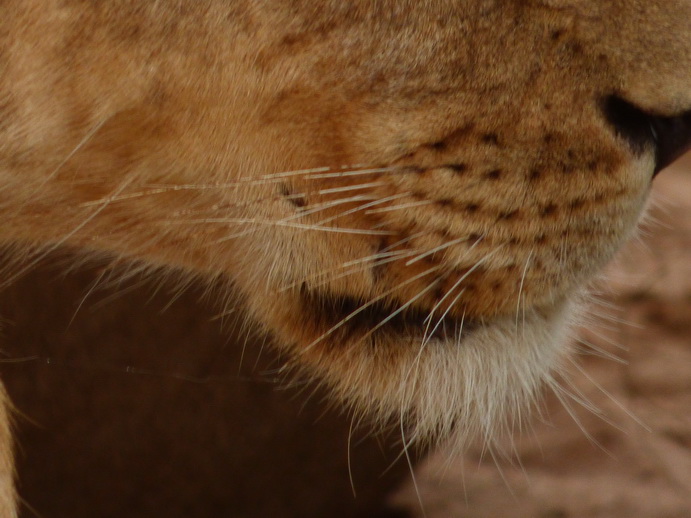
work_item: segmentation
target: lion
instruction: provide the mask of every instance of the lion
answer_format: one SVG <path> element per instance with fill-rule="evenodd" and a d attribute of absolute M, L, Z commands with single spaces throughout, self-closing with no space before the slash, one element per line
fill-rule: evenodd
<path fill-rule="evenodd" d="M 2 239 L 18 257 L 2 281 L 8 284 L 51 251 L 65 248 L 155 270 L 174 267 L 236 292 L 251 319 L 259 323 L 290 358 L 285 369 L 298 369 L 321 381 L 351 412 L 399 427 L 404 447 L 453 439 L 459 448 L 473 435 L 488 441 L 519 419 L 568 354 L 568 331 L 582 310 L 588 284 L 634 231 L 644 209 L 653 176 L 687 149 L 691 140 L 691 3 L 687 1 L 485 0 L 354 0 L 349 2 L 180 0 L 164 2 L 23 0 L 2 2 L 0 45 L 0 152 Z M 6 414 L 2 431 L 2 508 L 5 516 L 14 515 L 11 440 Z"/>

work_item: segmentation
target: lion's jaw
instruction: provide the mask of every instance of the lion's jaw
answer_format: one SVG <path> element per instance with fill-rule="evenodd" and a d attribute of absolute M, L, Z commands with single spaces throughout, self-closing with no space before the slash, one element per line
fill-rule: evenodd
<path fill-rule="evenodd" d="M 281 91 L 264 119 L 285 160 L 269 169 L 281 173 L 252 176 L 271 183 L 279 202 L 260 221 L 281 221 L 279 226 L 249 232 L 252 254 L 235 276 L 255 317 L 277 335 L 277 341 L 358 411 L 372 411 L 384 420 L 399 418 L 410 438 L 446 437 L 454 430 L 459 441 L 478 433 L 487 438 L 530 402 L 566 354 L 568 329 L 579 313 L 583 289 L 634 230 L 643 209 L 655 167 L 655 145 L 643 134 L 650 117 L 681 116 L 691 105 L 688 73 L 669 69 L 665 93 L 654 99 L 640 83 L 659 84 L 639 63 L 647 61 L 644 40 L 632 35 L 624 19 L 621 33 L 601 40 L 603 28 L 591 14 L 540 6 L 528 13 L 516 7 L 516 19 L 484 13 L 494 41 L 473 56 L 473 70 L 457 70 L 467 44 L 462 33 L 435 35 L 440 48 L 455 49 L 447 54 L 431 52 L 426 61 L 405 56 L 406 41 L 396 41 L 398 53 L 385 43 L 372 46 L 371 56 L 388 55 L 389 61 L 358 62 L 361 70 L 335 60 L 332 65 L 344 79 L 337 87 L 328 81 Z M 683 38 L 672 45 L 689 60 L 689 27 L 678 25 Z M 369 70 L 370 83 L 348 81 L 363 70 Z M 518 65 L 506 48 L 531 57 Z M 629 105 L 637 112 L 633 122 L 627 118 Z M 629 53 L 610 52 L 626 43 Z M 621 1 L 612 12 L 632 7 Z"/>
<path fill-rule="evenodd" d="M 193 6 L 183 14 L 158 3 L 110 7 L 103 3 L 67 17 L 80 3 L 65 5 L 61 16 L 36 17 L 42 2 L 22 2 L 4 22 L 13 27 L 10 64 L 0 82 L 6 116 L 1 126 L 3 238 L 7 242 L 66 244 L 230 278 L 246 300 L 252 316 L 276 336 L 277 343 L 359 409 L 411 420 L 413 436 L 444 435 L 454 426 L 488 435 L 494 423 L 529 399 L 565 350 L 564 337 L 581 289 L 632 232 L 644 204 L 655 165 L 655 143 L 646 129 L 647 116 L 621 117 L 630 103 L 639 115 L 678 116 L 691 108 L 691 5 L 685 0 L 667 3 L 669 10 L 635 0 L 591 3 L 566 0 L 523 2 L 338 2 L 276 2 L 234 9 L 228 16 L 208 16 Z M 84 44 L 69 44 L 83 26 L 102 28 Z M 69 64 L 52 66 L 56 52 Z M 84 20 L 77 29 L 62 20 Z"/>

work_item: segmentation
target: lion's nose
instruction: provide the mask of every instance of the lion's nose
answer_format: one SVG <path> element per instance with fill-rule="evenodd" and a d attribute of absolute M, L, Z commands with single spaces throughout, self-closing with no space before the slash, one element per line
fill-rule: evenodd
<path fill-rule="evenodd" d="M 650 117 L 651 130 L 657 146 L 655 174 L 669 165 L 691 148 L 691 110 L 680 116 L 674 117 Z"/>
<path fill-rule="evenodd" d="M 627 140 L 632 149 L 640 154 L 654 146 L 655 154 L 655 164 L 654 175 L 669 165 L 691 148 L 691 110 L 677 116 L 659 116 L 645 112 L 622 98 L 615 96 L 610 96 L 605 100 L 603 111 L 607 119 L 619 135 Z"/>

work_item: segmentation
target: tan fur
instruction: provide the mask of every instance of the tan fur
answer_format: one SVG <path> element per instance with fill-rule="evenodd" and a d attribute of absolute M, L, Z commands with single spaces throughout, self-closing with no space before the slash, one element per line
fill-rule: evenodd
<path fill-rule="evenodd" d="M 497 424 L 530 401 L 564 352 L 564 337 L 585 283 L 599 270 L 634 228 L 647 195 L 653 166 L 653 149 L 635 153 L 602 116 L 601 101 L 613 93 L 646 111 L 671 117 L 691 109 L 691 2 L 680 0 L 409 1 L 403 0 L 140 1 L 0 0 L 0 240 L 36 254 L 62 245 L 217 277 L 241 293 L 251 314 L 270 331 L 298 364 L 321 378 L 357 410 L 404 420 L 409 439 L 481 432 L 489 438 Z M 361 321 L 375 305 L 382 313 L 433 314 L 422 329 Z M 444 315 L 453 329 L 429 336 Z"/>

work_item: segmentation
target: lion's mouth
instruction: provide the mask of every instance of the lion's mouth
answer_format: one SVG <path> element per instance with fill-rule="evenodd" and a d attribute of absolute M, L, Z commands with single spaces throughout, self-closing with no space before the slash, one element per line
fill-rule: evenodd
<path fill-rule="evenodd" d="M 301 295 L 304 305 L 313 315 L 317 330 L 322 333 L 323 337 L 330 336 L 344 342 L 363 341 L 370 339 L 377 342 L 401 339 L 423 341 L 439 340 L 446 342 L 460 340 L 461 331 L 464 335 L 481 325 L 477 319 L 459 318 L 439 309 L 402 306 L 387 300 L 366 300 L 351 296 L 302 291 Z"/>

